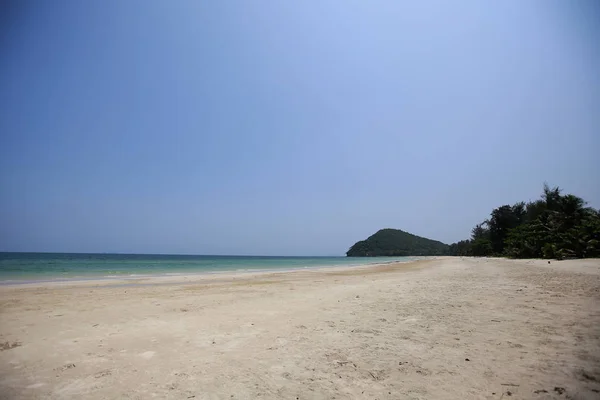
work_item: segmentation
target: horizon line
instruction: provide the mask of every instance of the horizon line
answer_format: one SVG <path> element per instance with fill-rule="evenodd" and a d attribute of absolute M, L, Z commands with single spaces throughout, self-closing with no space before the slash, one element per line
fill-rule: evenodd
<path fill-rule="evenodd" d="M 141 253 L 131 252 L 133 253 L 125 252 L 71 252 L 49 251 L 10 251 L 0 250 L 0 254 L 6 253 L 19 254 L 67 254 L 90 255 L 142 255 L 161 256 L 159 255 L 168 256 L 192 256 L 215 257 L 311 257 L 315 258 L 320 257 L 346 257 L 346 255 L 272 255 L 254 255 L 232 254 L 207 254 L 185 253 Z"/>

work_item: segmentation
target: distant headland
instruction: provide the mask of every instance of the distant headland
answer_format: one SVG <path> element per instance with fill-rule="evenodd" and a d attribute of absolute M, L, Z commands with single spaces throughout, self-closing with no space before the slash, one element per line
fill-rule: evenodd
<path fill-rule="evenodd" d="M 447 255 L 449 251 L 449 245 L 445 244 L 441 242 L 418 236 L 412 234 L 401 230 L 388 228 L 380 230 L 366 239 L 356 243 L 345 253 L 349 257 L 365 257 L 388 256 L 424 256 Z"/>

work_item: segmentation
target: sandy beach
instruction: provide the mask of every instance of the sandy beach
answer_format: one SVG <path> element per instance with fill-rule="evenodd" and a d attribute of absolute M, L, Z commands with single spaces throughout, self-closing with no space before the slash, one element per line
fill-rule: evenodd
<path fill-rule="evenodd" d="M 0 399 L 11 399 L 382 399 L 600 399 L 600 260 L 559 261 L 447 258 L 373 267 L 278 273 L 225 274 L 141 279 L 133 281 L 92 281 L 0 287 Z"/>

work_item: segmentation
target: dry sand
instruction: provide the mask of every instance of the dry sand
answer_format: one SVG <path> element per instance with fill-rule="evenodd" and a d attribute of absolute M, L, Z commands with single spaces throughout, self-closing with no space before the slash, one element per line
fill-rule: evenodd
<path fill-rule="evenodd" d="M 117 281 L 0 287 L 0 398 L 7 399 L 192 399 L 600 399 L 600 259 L 559 262 L 442 258 L 434 260 L 359 269 L 144 279 L 121 287 Z"/>

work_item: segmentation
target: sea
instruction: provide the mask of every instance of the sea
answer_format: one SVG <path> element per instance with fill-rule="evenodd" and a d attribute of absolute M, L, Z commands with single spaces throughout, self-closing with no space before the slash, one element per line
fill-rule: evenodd
<path fill-rule="evenodd" d="M 294 270 L 329 267 L 342 267 L 410 261 L 421 257 L 363 257 L 359 258 L 337 257 L 296 257 L 181 255 L 119 254 L 44 253 L 6 253 L 0 253 L 0 284 L 12 284 L 36 282 L 101 279 L 115 279 L 225 272 L 240 271 L 261 271 Z"/>

